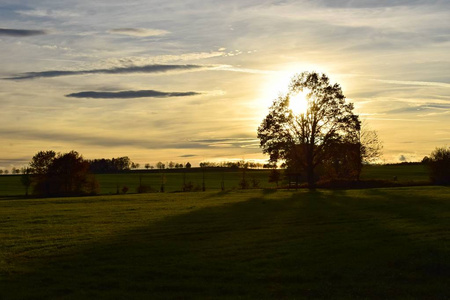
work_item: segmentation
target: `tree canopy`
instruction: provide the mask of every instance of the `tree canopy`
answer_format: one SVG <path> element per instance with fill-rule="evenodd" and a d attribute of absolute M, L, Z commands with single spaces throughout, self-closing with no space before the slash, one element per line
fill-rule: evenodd
<path fill-rule="evenodd" d="M 344 149 L 352 148 L 343 146 L 358 144 L 358 133 L 360 129 L 360 122 L 358 116 L 353 113 L 354 105 L 347 102 L 339 84 L 331 84 L 329 78 L 324 74 L 319 74 L 315 72 L 304 72 L 293 77 L 290 83 L 288 93 L 277 98 L 269 109 L 269 113 L 264 119 L 258 129 L 258 137 L 264 153 L 269 154 L 271 164 L 283 159 L 289 167 L 296 171 L 305 170 L 309 186 L 314 186 L 316 179 L 315 169 L 323 163 L 338 144 Z M 290 102 L 295 94 L 300 92 L 306 92 L 307 108 L 305 113 L 294 114 L 290 108 Z M 360 155 L 356 153 L 359 160 Z"/>
<path fill-rule="evenodd" d="M 425 160 L 428 165 L 430 169 L 430 178 L 434 184 L 450 184 L 450 147 L 438 147 L 431 153 L 430 157 Z"/>
<path fill-rule="evenodd" d="M 89 175 L 89 164 L 78 152 L 74 151 L 62 154 L 60 153 L 57 154 L 53 151 L 39 151 L 32 159 L 30 163 L 32 177 L 31 178 L 34 183 L 34 194 L 42 196 L 79 195 L 84 194 L 91 194 L 97 192 L 98 185 L 94 178 Z"/>

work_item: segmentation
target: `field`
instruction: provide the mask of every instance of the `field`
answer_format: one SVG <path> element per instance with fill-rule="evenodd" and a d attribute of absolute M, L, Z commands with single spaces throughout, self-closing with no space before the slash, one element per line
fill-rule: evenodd
<path fill-rule="evenodd" d="M 381 189 L 294 191 L 257 190 L 213 191 L 193 193 L 163 193 L 66 198 L 17 200 L 0 200 L 0 299 L 140 299 L 255 298 L 270 299 L 317 298 L 340 299 L 357 298 L 448 299 L 450 282 L 450 188 L 429 186 Z"/>
<path fill-rule="evenodd" d="M 181 191 L 184 182 L 192 182 L 198 189 L 202 189 L 203 175 L 200 169 L 168 171 L 163 173 L 158 171 L 148 172 L 137 172 L 117 174 L 97 174 L 96 177 L 100 186 L 100 194 L 116 194 L 118 189 L 120 193 L 125 185 L 128 189 L 128 193 L 136 193 L 140 183 L 148 186 L 155 191 L 159 191 L 162 183 L 164 183 L 166 192 L 170 192 Z M 427 183 L 429 179 L 427 171 L 424 165 L 384 165 L 380 166 L 364 166 L 362 174 L 362 180 L 385 180 L 392 181 L 395 176 L 399 183 Z M 223 171 L 219 170 L 209 169 L 204 173 L 206 190 L 212 190 L 219 191 L 221 188 L 221 182 L 223 179 L 225 190 L 238 189 L 243 176 L 242 171 L 238 170 L 229 170 Z M 4 175 L 0 177 L 0 196 L 24 196 L 25 190 L 20 181 L 20 175 Z M 259 188 L 275 188 L 277 184 L 268 182 L 269 170 L 248 170 L 244 176 L 251 186 L 254 181 L 258 182 Z M 285 180 L 284 184 L 288 184 Z"/>

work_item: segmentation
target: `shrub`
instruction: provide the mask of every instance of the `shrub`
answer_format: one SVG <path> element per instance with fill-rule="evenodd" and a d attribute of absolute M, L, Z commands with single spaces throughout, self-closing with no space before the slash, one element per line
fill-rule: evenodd
<path fill-rule="evenodd" d="M 249 187 L 250 186 L 248 181 L 244 178 L 243 177 L 239 183 L 239 187 L 242 189 L 248 189 Z"/>
<path fill-rule="evenodd" d="M 251 179 L 252 185 L 252 187 L 255 188 L 259 188 L 260 186 L 260 181 L 258 179 L 254 178 Z"/>
<path fill-rule="evenodd" d="M 137 190 L 136 188 L 137 193 L 148 193 L 153 192 L 153 191 L 150 185 L 140 184 L 137 188 Z"/>
<path fill-rule="evenodd" d="M 183 192 L 192 192 L 194 189 L 194 184 L 190 181 L 189 181 L 185 183 L 182 188 Z"/>

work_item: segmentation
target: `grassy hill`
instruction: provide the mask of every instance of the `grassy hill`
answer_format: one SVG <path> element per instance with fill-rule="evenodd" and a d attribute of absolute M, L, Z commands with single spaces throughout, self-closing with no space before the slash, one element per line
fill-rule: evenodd
<path fill-rule="evenodd" d="M 409 187 L 401 188 L 354 190 L 281 191 L 257 190 L 222 192 L 150 194 L 0 201 L 0 299 L 140 299 L 256 298 L 267 299 L 318 298 L 338 299 L 361 298 L 446 299 L 450 283 L 450 189 L 446 187 Z"/>

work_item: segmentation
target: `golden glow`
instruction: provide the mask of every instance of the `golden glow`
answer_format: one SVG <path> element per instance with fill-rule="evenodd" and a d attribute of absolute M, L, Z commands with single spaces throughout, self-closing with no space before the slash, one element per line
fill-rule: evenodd
<path fill-rule="evenodd" d="M 305 91 L 297 93 L 291 95 L 289 101 L 289 107 L 295 116 L 296 115 L 305 114 L 307 111 L 308 105 L 307 96 L 308 92 L 306 91 Z"/>
<path fill-rule="evenodd" d="M 307 71 L 314 70 L 322 73 L 329 74 L 328 70 L 322 66 L 304 63 L 290 63 L 287 65 L 280 65 L 278 71 L 275 71 L 270 74 L 266 75 L 266 79 L 262 81 L 260 88 L 261 93 L 259 96 L 259 105 L 257 105 L 258 109 L 261 110 L 261 114 L 264 115 L 267 113 L 267 108 L 271 106 L 274 100 L 280 95 L 286 95 L 289 91 L 289 85 L 293 76 L 302 72 Z"/>

